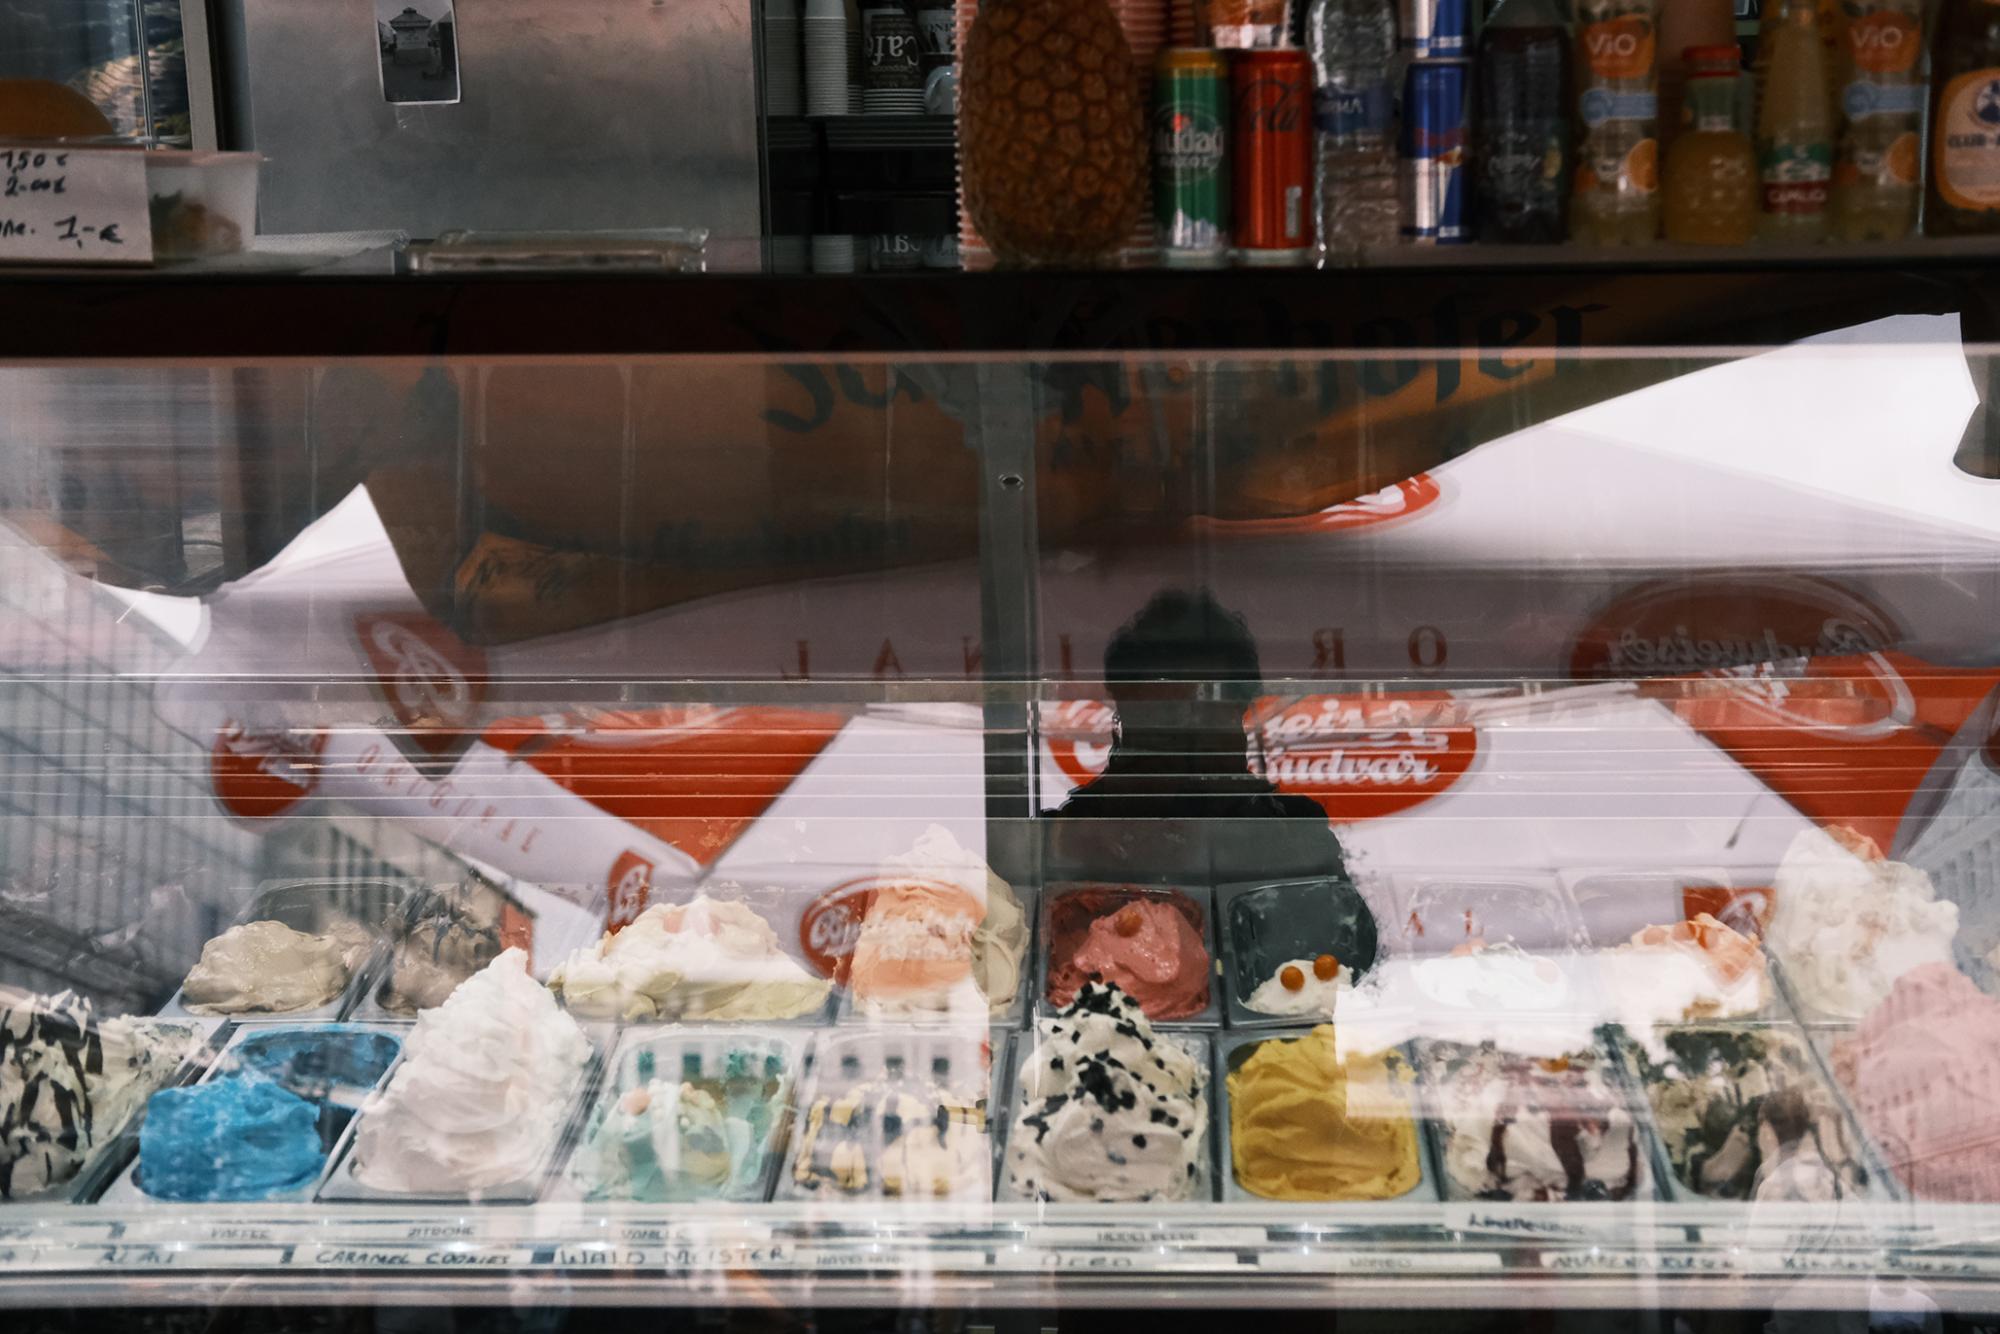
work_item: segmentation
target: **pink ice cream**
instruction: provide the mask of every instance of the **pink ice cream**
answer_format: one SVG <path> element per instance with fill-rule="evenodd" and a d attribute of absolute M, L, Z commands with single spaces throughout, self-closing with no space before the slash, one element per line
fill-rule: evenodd
<path fill-rule="evenodd" d="M 1833 1065 L 1869 1134 L 1903 1183 L 1920 1199 L 2000 1203 L 2000 1004 L 1949 964 L 1931 963 L 1905 973 L 1852 1037 L 1834 1048 Z"/>
<path fill-rule="evenodd" d="M 1047 999 L 1056 1006 L 1068 1006 L 1086 981 L 1095 979 L 1116 984 L 1138 1001 L 1149 1020 L 1176 1020 L 1201 1012 L 1208 1003 L 1211 961 L 1201 933 L 1201 909 L 1186 896 L 1170 890 L 1147 896 L 1111 890 L 1086 890 L 1062 896 L 1052 915 L 1051 966 Z"/>

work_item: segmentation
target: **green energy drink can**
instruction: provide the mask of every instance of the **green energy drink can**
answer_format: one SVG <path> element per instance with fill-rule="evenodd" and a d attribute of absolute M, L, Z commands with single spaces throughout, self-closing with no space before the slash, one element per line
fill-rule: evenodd
<path fill-rule="evenodd" d="M 1229 109 L 1229 75 L 1223 53 L 1214 49 L 1167 48 L 1157 57 L 1152 128 L 1154 217 L 1158 243 L 1166 264 L 1193 266 L 1222 264 L 1230 249 Z"/>

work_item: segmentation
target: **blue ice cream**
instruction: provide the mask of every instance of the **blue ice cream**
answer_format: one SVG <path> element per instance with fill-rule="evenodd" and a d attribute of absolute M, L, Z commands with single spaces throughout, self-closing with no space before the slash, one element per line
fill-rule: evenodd
<path fill-rule="evenodd" d="M 285 1027 L 246 1036 L 231 1048 L 218 1075 L 262 1078 L 308 1100 L 339 1110 L 342 1125 L 378 1082 L 400 1052 L 401 1040 L 396 1035 L 343 1024 L 309 1027 Z"/>
<path fill-rule="evenodd" d="M 249 1034 L 231 1048 L 211 1080 L 193 1088 L 168 1091 L 152 1099 L 142 1128 L 138 1183 L 152 1197 L 180 1201 L 268 1199 L 308 1187 L 318 1178 L 330 1149 L 358 1107 L 396 1059 L 402 1044 L 397 1035 L 342 1025 L 279 1028 Z"/>
<path fill-rule="evenodd" d="M 150 1100 L 140 1135 L 141 1149 L 136 1181 L 153 1198 L 184 1202 L 262 1200 L 311 1186 L 323 1169 L 327 1152 L 320 1130 L 317 1105 L 260 1078 L 224 1078 L 192 1087 L 163 1090 Z"/>

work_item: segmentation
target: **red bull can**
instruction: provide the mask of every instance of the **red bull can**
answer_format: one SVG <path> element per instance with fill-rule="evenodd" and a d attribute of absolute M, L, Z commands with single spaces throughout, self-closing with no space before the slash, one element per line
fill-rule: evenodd
<path fill-rule="evenodd" d="M 1469 0 L 1398 0 L 1400 44 L 1405 53 L 1420 61 L 1469 59 L 1472 53 L 1469 35 Z"/>
<path fill-rule="evenodd" d="M 1471 77 L 1468 63 L 1452 62 L 1412 64 L 1407 74 L 1399 155 L 1403 240 L 1419 244 L 1457 244 L 1471 240 L 1468 157 Z"/>

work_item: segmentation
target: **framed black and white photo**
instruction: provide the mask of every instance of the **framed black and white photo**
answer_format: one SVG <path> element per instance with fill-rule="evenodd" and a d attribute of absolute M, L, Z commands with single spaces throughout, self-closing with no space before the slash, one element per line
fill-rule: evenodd
<path fill-rule="evenodd" d="M 461 101 L 453 0 L 375 0 L 376 33 L 384 99 L 397 104 L 447 104 Z"/>

